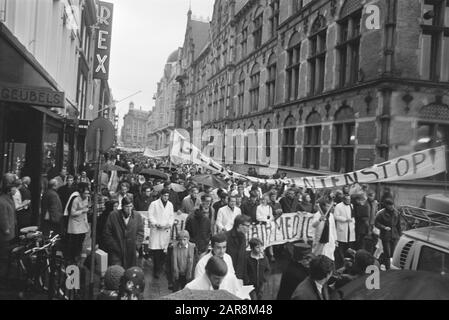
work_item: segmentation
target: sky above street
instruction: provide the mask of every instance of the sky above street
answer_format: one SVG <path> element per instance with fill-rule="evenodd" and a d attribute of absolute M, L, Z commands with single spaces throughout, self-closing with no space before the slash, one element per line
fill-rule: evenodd
<path fill-rule="evenodd" d="M 187 20 L 187 15 L 190 0 L 105 0 L 114 4 L 114 9 L 109 82 L 115 100 L 119 101 L 140 90 L 143 92 L 116 105 L 120 118 L 119 128 L 121 128 L 124 114 L 128 111 L 129 102 L 133 100 L 136 108 L 142 107 L 143 110 L 150 110 L 154 105 L 153 96 L 157 89 L 157 85 L 163 74 L 163 69 L 169 55 L 175 50 L 183 45 Z M 191 4 L 193 15 L 205 18 L 212 17 L 214 0 L 191 0 Z"/>

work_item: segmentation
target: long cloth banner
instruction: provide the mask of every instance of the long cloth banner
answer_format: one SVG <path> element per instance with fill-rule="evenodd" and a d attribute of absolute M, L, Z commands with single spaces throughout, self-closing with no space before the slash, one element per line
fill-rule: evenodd
<path fill-rule="evenodd" d="M 151 158 L 155 158 L 168 157 L 169 155 L 169 149 L 168 147 L 163 149 L 157 150 L 153 150 L 147 147 L 144 151 L 144 156 Z"/>
<path fill-rule="evenodd" d="M 246 179 L 253 182 L 272 185 L 281 184 L 294 184 L 301 187 L 318 189 L 340 187 L 360 183 L 365 183 L 388 182 L 394 181 L 419 179 L 436 175 L 446 171 L 446 154 L 444 146 L 432 148 L 395 158 L 368 168 L 348 173 L 332 175 L 322 176 L 302 177 L 290 179 L 261 179 L 242 175 L 225 169 L 223 166 L 212 159 L 202 154 L 200 150 L 189 142 L 175 130 L 173 137 L 173 146 L 171 151 L 171 155 L 202 166 L 215 172 L 238 178 Z"/>
<path fill-rule="evenodd" d="M 263 241 L 265 247 L 282 244 L 295 241 L 302 240 L 306 241 L 312 239 L 314 235 L 314 229 L 311 224 L 312 220 L 312 214 L 303 212 L 305 213 L 286 213 L 277 219 L 266 224 L 255 224 L 250 227 L 246 235 L 247 242 L 252 238 L 256 237 Z M 178 215 L 175 214 L 175 221 L 171 231 L 171 240 L 174 241 L 180 231 L 185 229 L 185 223 L 188 215 L 183 213 Z M 143 212 L 139 212 L 144 219 L 145 231 L 145 239 L 149 238 L 150 229 L 148 225 L 148 212 Z M 250 249 L 248 245 L 246 249 Z"/>

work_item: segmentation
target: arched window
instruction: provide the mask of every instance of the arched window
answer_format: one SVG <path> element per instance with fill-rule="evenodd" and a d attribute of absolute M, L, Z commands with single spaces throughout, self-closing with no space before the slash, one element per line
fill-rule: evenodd
<path fill-rule="evenodd" d="M 268 72 L 266 85 L 267 99 L 267 106 L 269 107 L 273 107 L 275 103 L 276 84 L 277 66 L 277 59 L 275 54 L 272 54 L 269 59 L 267 65 L 267 74 Z"/>
<path fill-rule="evenodd" d="M 222 119 L 225 117 L 226 111 L 225 101 L 226 95 L 226 87 L 224 82 L 220 89 L 220 97 L 219 104 L 218 119 Z"/>
<path fill-rule="evenodd" d="M 326 19 L 320 14 L 315 20 L 312 26 L 311 31 L 311 35 L 309 39 L 310 43 L 310 55 L 308 61 L 309 61 L 310 83 L 310 93 L 313 94 L 321 93 L 324 88 L 325 65 L 326 53 L 326 44 L 327 28 Z"/>
<path fill-rule="evenodd" d="M 432 103 L 422 108 L 419 113 L 419 118 L 417 136 L 416 151 L 424 150 L 430 148 L 444 145 L 446 148 L 446 154 L 447 168 L 449 168 L 449 106 L 441 103 Z M 435 181 L 442 181 L 446 180 L 446 173 L 443 173 L 436 176 L 428 178 L 427 179 Z"/>
<path fill-rule="evenodd" d="M 293 116 L 289 116 L 284 123 L 283 135 L 282 158 L 282 165 L 287 166 L 294 166 L 294 162 L 296 143 L 295 134 L 296 136 L 296 121 Z"/>
<path fill-rule="evenodd" d="M 245 163 L 250 164 L 254 164 L 256 163 L 257 155 L 257 138 L 255 128 L 253 124 L 250 127 L 245 130 Z"/>
<path fill-rule="evenodd" d="M 260 77 L 260 68 L 258 64 L 256 63 L 253 67 L 251 73 L 250 80 L 251 84 L 250 91 L 250 108 L 251 112 L 255 112 L 258 111 L 259 99 Z"/>
<path fill-rule="evenodd" d="M 254 49 L 256 49 L 260 48 L 262 44 L 263 24 L 263 9 L 260 7 L 256 12 L 253 20 L 254 26 L 253 36 L 254 42 Z"/>
<path fill-rule="evenodd" d="M 308 116 L 306 120 L 305 132 L 304 149 L 304 168 L 319 170 L 320 165 L 321 136 L 322 127 L 321 124 L 321 117 L 319 113 L 315 111 Z"/>
<path fill-rule="evenodd" d="M 332 150 L 333 152 L 333 166 L 332 170 L 336 172 L 344 173 L 353 171 L 354 165 L 354 147 L 356 139 L 355 126 L 355 118 L 353 109 L 347 106 L 344 106 L 339 109 L 335 115 L 334 124 L 334 138 Z"/>
<path fill-rule="evenodd" d="M 239 86 L 238 97 L 238 106 L 237 115 L 243 115 L 244 111 L 244 104 L 245 84 L 245 75 L 243 71 L 240 74 L 238 85 Z"/>
<path fill-rule="evenodd" d="M 360 53 L 360 34 L 362 11 L 363 6 L 359 0 L 346 0 L 340 12 L 340 19 L 338 23 L 339 29 L 339 39 L 337 47 L 339 60 L 339 86 L 342 87 L 351 85 L 357 82 L 358 80 Z"/>
<path fill-rule="evenodd" d="M 288 58 L 286 71 L 287 79 L 287 100 L 295 100 L 298 98 L 299 90 L 299 81 L 300 61 L 301 39 L 299 33 L 295 32 L 290 38 L 289 45 L 287 50 Z"/>
<path fill-rule="evenodd" d="M 216 85 L 214 91 L 214 98 L 213 107 L 212 120 L 218 120 L 218 108 L 219 92 L 218 85 Z"/>

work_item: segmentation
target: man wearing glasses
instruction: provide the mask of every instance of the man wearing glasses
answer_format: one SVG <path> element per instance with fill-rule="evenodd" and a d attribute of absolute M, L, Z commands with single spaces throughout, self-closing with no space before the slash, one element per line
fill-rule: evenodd
<path fill-rule="evenodd" d="M 236 275 L 238 279 L 243 280 L 245 284 L 247 279 L 246 243 L 246 235 L 248 231 L 251 226 L 251 218 L 245 215 L 239 215 L 235 217 L 233 228 L 230 231 L 226 232 L 227 242 L 227 253 L 231 256 Z"/>

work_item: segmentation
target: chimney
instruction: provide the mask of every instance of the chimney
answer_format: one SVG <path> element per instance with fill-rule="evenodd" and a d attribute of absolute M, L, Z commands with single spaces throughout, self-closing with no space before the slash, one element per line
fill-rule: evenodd
<path fill-rule="evenodd" d="M 134 108 L 134 102 L 130 102 L 129 106 L 129 110 L 133 110 Z"/>

